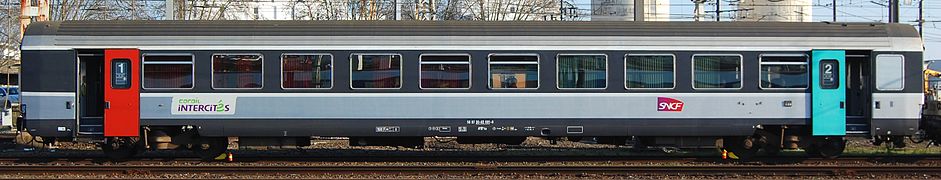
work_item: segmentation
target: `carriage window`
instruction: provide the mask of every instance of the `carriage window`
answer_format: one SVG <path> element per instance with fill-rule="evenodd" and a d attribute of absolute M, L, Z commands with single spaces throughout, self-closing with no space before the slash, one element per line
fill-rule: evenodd
<path fill-rule="evenodd" d="M 674 87 L 675 66 L 674 55 L 627 55 L 625 58 L 625 87 L 629 89 L 670 89 Z"/>
<path fill-rule="evenodd" d="M 808 67 L 808 58 L 804 55 L 761 55 L 760 66 L 760 78 L 761 80 L 760 87 L 765 89 L 778 88 L 807 88 L 809 84 Z"/>
<path fill-rule="evenodd" d="M 193 88 L 193 55 L 143 55 L 143 88 L 160 89 L 188 89 Z"/>
<path fill-rule="evenodd" d="M 328 89 L 332 87 L 332 62 L 333 58 L 332 55 L 326 54 L 309 54 L 305 55 L 299 54 L 286 54 L 282 56 L 282 87 L 286 89 L 293 88 L 324 88 Z"/>
<path fill-rule="evenodd" d="M 401 55 L 393 54 L 354 54 L 350 56 L 351 64 L 351 88 L 401 88 Z"/>
<path fill-rule="evenodd" d="M 263 81 L 262 76 L 262 67 L 263 57 L 259 54 L 215 54 L 212 56 L 213 66 L 213 88 L 253 88 L 258 89 L 262 88 Z"/>
<path fill-rule="evenodd" d="M 470 55 L 423 55 L 420 57 L 421 65 L 421 88 L 460 88 L 465 89 L 470 87 Z"/>
<path fill-rule="evenodd" d="M 538 64 L 539 58 L 535 55 L 492 55 L 489 57 L 490 79 L 490 87 L 493 89 L 533 89 L 538 88 Z"/>
<path fill-rule="evenodd" d="M 876 85 L 878 90 L 902 90 L 904 81 L 903 80 L 904 71 L 903 66 L 904 62 L 904 58 L 902 55 L 892 54 L 887 54 L 883 55 L 878 55 L 876 58 Z"/>
<path fill-rule="evenodd" d="M 742 64 L 742 59 L 740 55 L 693 55 L 694 73 L 694 88 L 741 88 L 742 86 L 741 68 Z"/>
<path fill-rule="evenodd" d="M 604 55 L 558 55 L 558 72 L 557 85 L 559 89 L 568 88 L 606 88 L 607 63 L 607 57 Z"/>

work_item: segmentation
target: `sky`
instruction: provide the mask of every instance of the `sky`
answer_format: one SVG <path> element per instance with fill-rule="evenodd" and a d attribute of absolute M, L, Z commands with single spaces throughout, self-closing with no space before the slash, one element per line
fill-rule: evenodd
<path fill-rule="evenodd" d="M 883 5 L 888 4 L 888 0 L 837 0 L 837 21 L 842 22 L 888 22 L 888 8 Z M 926 49 L 925 54 L 925 60 L 936 59 L 941 59 L 941 0 L 925 0 L 924 5 L 924 15 L 926 22 L 924 28 L 924 36 Z M 670 13 L 670 19 L 676 21 L 687 21 L 692 20 L 694 5 L 690 0 L 669 0 L 671 4 Z M 817 22 L 824 21 L 831 21 L 833 16 L 831 7 L 832 0 L 811 0 L 813 6 L 812 19 Z M 899 0 L 903 3 L 900 6 L 900 22 L 910 24 L 917 24 L 918 14 L 918 0 Z M 579 9 L 587 10 L 591 9 L 591 0 L 574 0 Z M 730 0 L 719 0 L 723 3 L 721 7 L 722 10 L 730 10 L 737 8 L 728 4 Z M 715 9 L 714 3 L 710 3 L 706 5 L 707 11 Z M 732 13 L 726 13 L 722 15 L 722 19 L 728 19 Z"/>
<path fill-rule="evenodd" d="M 837 22 L 888 22 L 888 9 L 886 6 L 889 0 L 836 0 L 837 8 Z M 925 55 L 925 60 L 937 59 L 941 60 L 941 0 L 925 0 L 924 7 L 924 15 L 926 22 L 924 28 L 924 39 L 926 48 Z M 693 20 L 694 4 L 691 0 L 664 0 L 670 2 L 670 21 L 689 21 Z M 833 17 L 832 8 L 833 0 L 810 0 L 812 4 L 812 21 L 816 22 L 827 21 L 831 21 Z M 900 22 L 915 25 L 918 18 L 918 2 L 921 0 L 898 0 L 901 2 L 900 11 Z M 581 14 L 590 14 L 592 8 L 591 5 L 592 0 L 566 0 L 564 1 L 574 2 Z M 730 4 L 739 0 L 718 0 L 722 3 L 721 10 L 726 11 L 739 8 Z M 706 11 L 714 10 L 715 4 L 715 0 L 711 0 L 705 6 Z M 722 13 L 721 19 L 726 20 L 731 20 L 733 13 Z M 288 12 L 271 12 L 276 17 L 264 17 L 271 19 L 279 19 L 277 14 L 285 14 Z M 273 7 L 267 9 L 278 11 L 277 5 L 272 4 Z M 713 13 L 708 13 L 707 19 L 714 19 Z M 645 0 L 650 3 L 656 0 Z M 622 0 L 632 2 L 635 0 Z M 583 20 L 588 19 L 582 16 Z"/>

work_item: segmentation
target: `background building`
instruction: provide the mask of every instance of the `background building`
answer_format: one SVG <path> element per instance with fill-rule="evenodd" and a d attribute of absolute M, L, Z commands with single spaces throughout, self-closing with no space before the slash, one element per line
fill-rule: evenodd
<path fill-rule="evenodd" d="M 634 0 L 592 0 L 591 3 L 592 12 L 591 19 L 593 21 L 634 21 Z M 645 0 L 645 21 L 670 21 L 670 0 Z"/>
<path fill-rule="evenodd" d="M 812 22 L 813 9 L 811 0 L 741 0 L 735 12 L 735 20 L 740 21 L 780 22 Z"/>

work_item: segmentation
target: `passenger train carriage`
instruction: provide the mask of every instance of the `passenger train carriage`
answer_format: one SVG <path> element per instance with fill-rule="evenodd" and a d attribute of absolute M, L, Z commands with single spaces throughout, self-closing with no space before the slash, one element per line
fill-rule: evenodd
<path fill-rule="evenodd" d="M 492 143 L 519 144 L 529 136 L 575 140 L 590 138 L 599 143 L 622 145 L 630 141 L 637 146 L 722 147 L 747 156 L 761 149 L 772 154 L 783 148 L 803 148 L 813 155 L 833 157 L 842 153 L 845 136 L 861 136 L 901 144 L 900 138 L 917 134 L 923 98 L 921 68 L 923 44 L 914 28 L 910 25 L 859 23 L 633 22 L 432 22 L 390 21 L 70 21 L 35 23 L 28 28 L 22 46 L 22 81 L 25 131 L 45 139 L 101 142 L 105 152 L 115 157 L 127 157 L 142 149 L 193 149 L 206 158 L 224 152 L 226 144 L 236 136 L 238 145 L 308 145 L 312 136 L 349 137 L 351 145 L 421 146 L 424 136 L 454 136 L 459 143 Z"/>

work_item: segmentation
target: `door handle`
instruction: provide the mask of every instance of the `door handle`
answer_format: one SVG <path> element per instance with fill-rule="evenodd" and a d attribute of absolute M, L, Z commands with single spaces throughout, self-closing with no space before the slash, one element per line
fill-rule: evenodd
<path fill-rule="evenodd" d="M 874 107 L 875 109 L 879 109 L 881 108 L 881 104 L 880 101 L 875 101 L 874 103 Z"/>
<path fill-rule="evenodd" d="M 74 107 L 72 102 L 70 101 L 66 101 L 65 103 L 66 109 L 72 109 Z"/>
<path fill-rule="evenodd" d="M 110 102 L 106 101 L 104 103 L 104 109 L 110 109 Z"/>
<path fill-rule="evenodd" d="M 845 109 L 845 102 L 844 101 L 840 101 L 839 106 L 840 109 Z"/>

